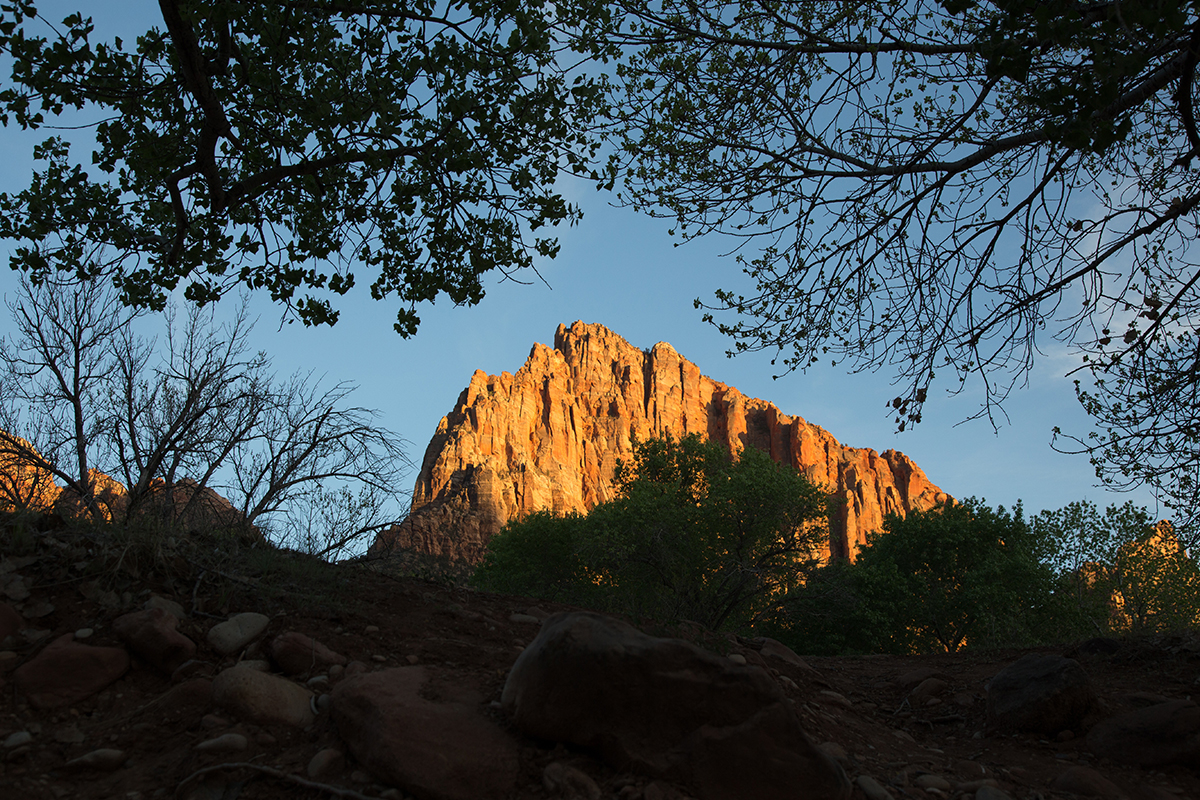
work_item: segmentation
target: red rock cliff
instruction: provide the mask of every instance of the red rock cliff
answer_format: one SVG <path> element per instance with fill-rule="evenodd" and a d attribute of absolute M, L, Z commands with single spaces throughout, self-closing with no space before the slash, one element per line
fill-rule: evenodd
<path fill-rule="evenodd" d="M 578 322 L 557 328 L 554 349 L 535 343 L 526 364 L 514 374 L 491 376 L 477 370 L 451 413 L 442 419 L 426 451 L 414 491 L 411 514 L 403 526 L 381 533 L 371 550 L 398 547 L 476 561 L 482 557 L 487 540 L 509 520 L 536 509 L 551 509 L 556 513 L 583 512 L 613 496 L 612 476 L 618 459 L 630 460 L 633 440 L 695 432 L 738 449 L 749 445 L 768 451 L 776 460 L 790 463 L 846 502 L 831 524 L 831 554 L 852 559 L 868 532 L 880 530 L 884 515 L 928 508 L 947 498 L 908 457 L 899 452 L 846 447 L 821 428 L 708 377 L 663 341 L 644 352 L 601 325 Z"/>

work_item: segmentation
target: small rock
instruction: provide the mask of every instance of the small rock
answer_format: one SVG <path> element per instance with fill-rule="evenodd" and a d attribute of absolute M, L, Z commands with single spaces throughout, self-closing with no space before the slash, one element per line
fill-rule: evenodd
<path fill-rule="evenodd" d="M 262 723 L 281 723 L 302 728 L 313 723 L 315 719 L 311 706 L 312 693 L 306 689 L 281 677 L 240 666 L 235 666 L 220 673 L 212 682 L 213 701 L 219 706 L 251 721 Z"/>
<path fill-rule="evenodd" d="M 1052 789 L 1057 792 L 1070 793 L 1084 797 L 1095 797 L 1115 800 L 1124 796 L 1122 792 L 1118 787 L 1095 770 L 1085 766 L 1073 766 L 1062 773 L 1052 782 Z"/>
<path fill-rule="evenodd" d="M 829 690 L 821 690 L 818 694 L 819 698 L 825 701 L 844 708 L 849 709 L 853 707 L 852 702 L 843 695 L 835 691 Z"/>
<path fill-rule="evenodd" d="M 364 633 L 369 634 L 378 633 L 380 629 L 375 625 L 367 625 L 364 629 Z"/>
<path fill-rule="evenodd" d="M 514 613 L 510 615 L 509 620 L 516 623 L 525 623 L 536 624 L 542 621 L 537 617 L 532 615 L 519 613 Z"/>
<path fill-rule="evenodd" d="M 728 656 L 729 660 L 734 663 L 743 666 L 747 664 L 746 658 L 742 655 L 737 653 L 733 653 Z"/>
<path fill-rule="evenodd" d="M 162 672 L 170 674 L 195 654 L 196 644 L 176 629 L 179 620 L 175 615 L 161 608 L 152 608 L 120 616 L 113 623 L 113 631 L 136 654 Z"/>
<path fill-rule="evenodd" d="M 753 641 L 761 646 L 760 652 L 762 656 L 777 659 L 793 666 L 808 670 L 812 669 L 804 660 L 788 647 L 777 640 L 767 637 L 757 637 Z"/>
<path fill-rule="evenodd" d="M 387 661 L 387 656 L 380 654 L 375 654 L 371 656 L 372 660 L 379 663 L 383 663 Z"/>
<path fill-rule="evenodd" d="M 920 704 L 924 703 L 927 699 L 936 698 L 943 694 L 949 687 L 949 683 L 939 678 L 931 677 L 924 680 L 912 690 L 910 697 L 914 705 Z"/>
<path fill-rule="evenodd" d="M 526 609 L 523 613 L 536 618 L 539 620 L 543 620 L 552 615 L 548 612 L 537 606 L 533 606 Z"/>
<path fill-rule="evenodd" d="M 913 689 L 926 680 L 932 678 L 936 678 L 948 682 L 948 676 L 938 670 L 931 667 L 920 667 L 902 675 L 896 681 L 903 690 L 907 692 Z"/>
<path fill-rule="evenodd" d="M 307 687 L 315 691 L 321 691 L 329 688 L 330 684 L 330 678 L 325 675 L 319 675 L 309 679 L 306 683 Z"/>
<path fill-rule="evenodd" d="M 232 753 L 245 751 L 249 745 L 247 738 L 243 735 L 236 733 L 229 733 L 204 741 L 194 746 L 194 750 L 207 753 L 222 754 Z"/>
<path fill-rule="evenodd" d="M 43 600 L 26 605 L 22 612 L 22 616 L 28 619 L 40 619 L 48 616 L 55 611 L 55 606 L 50 602 Z"/>
<path fill-rule="evenodd" d="M 182 664 L 172 673 L 171 678 L 172 682 L 176 683 L 190 679 L 199 675 L 211 675 L 215 672 L 215 668 L 212 663 L 201 660 L 191 659 Z"/>
<path fill-rule="evenodd" d="M 29 701 L 35 708 L 44 709 L 66 706 L 92 695 L 119 679 L 129 667 L 129 655 L 123 648 L 88 646 L 73 641 L 73 634 L 67 633 L 48 645 L 33 659 L 15 670 L 14 677 L 18 688 L 25 693 Z"/>
<path fill-rule="evenodd" d="M 292 675 L 308 674 L 324 670 L 333 665 L 343 665 L 347 662 L 345 657 L 331 650 L 323 644 L 300 632 L 290 631 L 275 637 L 271 644 L 271 655 L 283 672 Z"/>
<path fill-rule="evenodd" d="M 187 615 L 182 605 L 175 601 L 156 595 L 149 598 L 143 605 L 143 609 L 161 609 L 171 614 L 180 620 L 185 619 Z"/>
<path fill-rule="evenodd" d="M 124 751 L 118 749 L 102 748 L 90 752 L 66 763 L 63 767 L 68 770 L 85 770 L 89 769 L 103 771 L 112 771 L 124 764 L 128 757 Z"/>
<path fill-rule="evenodd" d="M 4 594 L 10 599 L 16 602 L 22 601 L 28 598 L 31 593 L 23 578 L 19 575 L 11 574 L 7 576 L 0 576 L 0 585 Z"/>
<path fill-rule="evenodd" d="M 886 789 L 873 777 L 866 775 L 861 775 L 856 778 L 855 782 L 868 800 L 894 800 L 892 794 Z"/>
<path fill-rule="evenodd" d="M 94 630 L 91 628 L 81 628 L 74 632 L 77 640 L 89 638 L 94 634 Z"/>
<path fill-rule="evenodd" d="M 335 681 L 342 677 L 345 669 L 343 665 L 339 664 L 335 664 L 328 669 L 328 676 L 331 681 Z"/>
<path fill-rule="evenodd" d="M 592 778 L 579 769 L 561 762 L 551 762 L 543 772 L 543 783 L 546 789 L 551 795 L 570 800 L 600 800 L 602 793 L 599 787 Z"/>
<path fill-rule="evenodd" d="M 417 665 L 420 661 L 420 657 L 414 654 L 406 655 L 406 660 L 409 665 Z"/>
<path fill-rule="evenodd" d="M 819 748 L 827 755 L 844 766 L 849 762 L 849 755 L 843 746 L 836 742 L 828 741 L 819 745 Z"/>
<path fill-rule="evenodd" d="M 265 615 L 253 612 L 244 612 L 236 615 L 210 629 L 207 636 L 209 644 L 218 652 L 224 655 L 229 655 L 239 650 L 251 642 L 265 630 L 270 620 Z"/>
<path fill-rule="evenodd" d="M 28 731 L 19 731 L 11 734 L 4 739 L 3 746 L 6 749 L 12 749 L 33 743 L 33 734 Z"/>
<path fill-rule="evenodd" d="M 952 787 L 949 781 L 940 775 L 932 774 L 924 774 L 918 776 L 914 782 L 917 786 L 926 789 L 934 789 L 945 792 L 951 791 Z"/>
<path fill-rule="evenodd" d="M 339 750 L 332 748 L 325 748 L 316 753 L 307 765 L 306 772 L 309 777 L 316 780 L 334 777 L 343 771 L 345 763 L 344 754 Z"/>

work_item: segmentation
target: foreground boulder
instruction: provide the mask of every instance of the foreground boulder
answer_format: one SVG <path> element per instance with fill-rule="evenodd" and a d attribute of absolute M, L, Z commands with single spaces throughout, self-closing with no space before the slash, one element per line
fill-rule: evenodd
<path fill-rule="evenodd" d="M 277 636 L 271 643 L 271 654 L 275 661 L 284 672 L 291 675 L 307 674 L 324 670 L 334 665 L 345 665 L 346 658 L 331 650 L 323 644 L 300 632 L 290 631 Z"/>
<path fill-rule="evenodd" d="M 702 800 L 845 800 L 852 788 L 842 768 L 810 741 L 782 691 L 763 669 L 735 664 L 683 641 L 650 637 L 622 622 L 595 613 L 573 612 L 551 616 L 513 666 L 502 694 L 502 705 L 521 731 L 536 738 L 567 742 L 593 749 L 618 769 L 636 771 L 690 785 Z"/>
<path fill-rule="evenodd" d="M 987 716 L 989 726 L 994 729 L 1028 731 L 1052 734 L 1076 727 L 1091 708 L 1095 698 L 1089 677 L 1077 661 L 1057 655 L 1029 654 L 1001 670 L 987 686 Z"/>
<path fill-rule="evenodd" d="M 472 704 L 460 702 L 433 702 L 418 694 L 427 677 L 423 666 L 395 668 L 344 678 L 333 691 L 332 713 L 339 733 L 355 757 L 375 778 L 409 792 L 421 800 L 499 800 L 512 796 L 519 772 L 518 743 Z"/>
<path fill-rule="evenodd" d="M 170 674 L 183 663 L 193 657 L 197 648 L 189 638 L 177 631 L 178 620 L 176 616 L 163 608 L 150 608 L 145 610 L 126 614 L 116 619 L 113 624 L 113 631 L 136 654 L 161 671 Z"/>
<path fill-rule="evenodd" d="M 1174 763 L 1200 769 L 1200 706 L 1189 700 L 1176 700 L 1120 714 L 1099 723 L 1088 732 L 1087 744 L 1096 755 L 1125 763 L 1146 767 L 1156 767 Z"/>
<path fill-rule="evenodd" d="M 312 693 L 303 687 L 281 677 L 263 672 L 248 666 L 240 665 L 222 671 L 212 682 L 212 698 L 217 705 L 230 711 L 241 718 L 261 724 L 281 724 L 302 728 L 312 724 L 315 719 L 311 704 Z"/>
<path fill-rule="evenodd" d="M 27 695 L 30 704 L 36 708 L 45 709 L 69 705 L 92 695 L 119 679 L 130 666 L 129 656 L 125 648 L 90 646 L 74 641 L 74 635 L 69 633 L 53 641 L 33 659 L 16 670 L 14 676 L 18 688 Z"/>

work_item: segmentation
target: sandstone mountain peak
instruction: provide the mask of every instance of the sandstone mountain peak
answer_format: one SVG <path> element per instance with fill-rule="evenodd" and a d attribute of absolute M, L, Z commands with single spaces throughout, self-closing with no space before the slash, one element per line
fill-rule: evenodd
<path fill-rule="evenodd" d="M 618 461 L 631 459 L 634 440 L 695 433 L 724 443 L 733 451 L 752 445 L 801 470 L 843 504 L 831 521 L 830 554 L 852 559 L 868 533 L 881 529 L 884 515 L 928 508 L 947 498 L 908 457 L 893 449 L 882 452 L 843 445 L 824 429 L 707 376 L 664 341 L 646 350 L 636 348 L 604 325 L 576 322 L 556 330 L 553 348 L 535 343 L 525 364 L 513 374 L 488 375 L 477 369 L 452 412 L 442 419 L 428 447 L 415 486 L 410 516 L 403 525 L 379 535 L 373 550 L 397 547 L 475 561 L 481 558 L 488 540 L 509 520 L 543 508 L 559 514 L 585 511 L 613 497 L 613 474 Z"/>

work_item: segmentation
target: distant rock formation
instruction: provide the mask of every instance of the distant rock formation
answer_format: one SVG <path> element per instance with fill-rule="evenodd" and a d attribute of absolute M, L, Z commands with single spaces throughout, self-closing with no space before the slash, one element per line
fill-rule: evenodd
<path fill-rule="evenodd" d="M 852 559 L 868 533 L 881 529 L 884 515 L 928 508 L 949 498 L 909 458 L 899 452 L 845 447 L 823 429 L 706 376 L 664 341 L 643 352 L 601 325 L 578 322 L 557 328 L 554 349 L 535 343 L 525 365 L 514 374 L 487 375 L 477 370 L 451 413 L 442 419 L 427 449 L 415 488 L 410 516 L 402 525 L 379 534 L 371 550 L 378 552 L 396 547 L 475 562 L 483 556 L 487 541 L 509 520 L 543 508 L 557 513 L 584 512 L 614 496 L 613 475 L 618 460 L 631 460 L 633 440 L 693 433 L 724 443 L 733 450 L 752 445 L 797 468 L 844 503 L 831 521 L 830 555 Z"/>
<path fill-rule="evenodd" d="M 25 439 L 0 430 L 0 511 L 28 510 L 54 513 L 66 519 L 80 518 L 88 514 L 88 504 L 73 488 L 58 486 L 40 453 Z M 229 501 L 212 489 L 189 478 L 183 478 L 168 488 L 161 479 L 152 479 L 148 499 L 133 515 L 154 514 L 183 528 L 225 527 L 234 528 L 244 525 L 244 516 Z M 123 484 L 100 470 L 90 468 L 89 475 L 92 484 L 93 500 L 101 517 L 109 522 L 129 516 L 127 489 Z M 260 537 L 255 528 L 253 538 Z"/>

